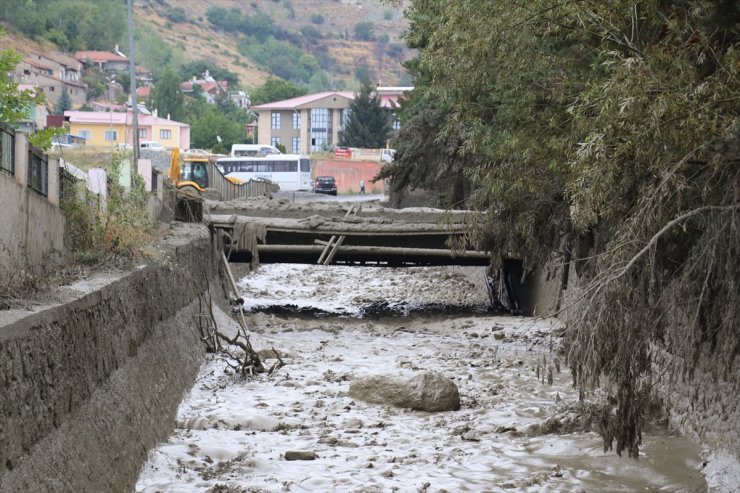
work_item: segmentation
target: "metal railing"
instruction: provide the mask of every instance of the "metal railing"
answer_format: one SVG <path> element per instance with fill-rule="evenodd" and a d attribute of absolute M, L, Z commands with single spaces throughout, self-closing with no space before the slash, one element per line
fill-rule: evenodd
<path fill-rule="evenodd" d="M 59 197 L 60 205 L 63 209 L 67 201 L 75 191 L 75 185 L 78 180 L 73 174 L 63 167 L 60 167 L 59 172 Z"/>
<path fill-rule="evenodd" d="M 28 186 L 32 189 L 44 196 L 48 196 L 48 162 L 47 158 L 42 151 L 33 147 L 29 146 L 28 155 Z"/>
<path fill-rule="evenodd" d="M 0 170 L 4 171 L 14 176 L 15 170 L 15 133 L 13 129 L 6 127 L 0 123 Z"/>

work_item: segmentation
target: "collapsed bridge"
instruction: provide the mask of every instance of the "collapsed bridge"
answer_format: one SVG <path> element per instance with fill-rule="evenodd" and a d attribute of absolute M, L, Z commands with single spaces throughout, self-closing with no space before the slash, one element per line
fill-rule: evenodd
<path fill-rule="evenodd" d="M 388 266 L 445 265 L 487 266 L 490 262 L 490 253 L 469 248 L 451 248 L 450 245 L 466 245 L 465 235 L 468 228 L 466 221 L 474 213 L 466 211 L 443 211 L 431 209 L 391 209 L 365 204 L 323 204 L 319 208 L 283 203 L 283 207 L 265 209 L 260 206 L 264 201 L 241 202 L 213 204 L 203 218 L 209 225 L 226 233 L 229 239 L 229 261 L 234 262 L 271 263 L 304 263 L 378 265 Z"/>

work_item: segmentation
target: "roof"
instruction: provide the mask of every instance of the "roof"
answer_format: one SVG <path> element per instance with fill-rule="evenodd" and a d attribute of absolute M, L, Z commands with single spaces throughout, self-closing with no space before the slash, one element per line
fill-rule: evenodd
<path fill-rule="evenodd" d="M 326 98 L 332 96 L 339 96 L 347 99 L 351 101 L 355 96 L 354 92 L 345 91 L 341 92 L 333 91 L 328 91 L 326 92 L 316 93 L 280 101 L 253 106 L 252 109 L 256 111 L 265 110 L 294 110 Z"/>
<path fill-rule="evenodd" d="M 151 91 L 151 87 L 145 86 L 143 87 L 137 87 L 136 92 L 137 96 L 140 96 L 145 98 L 150 96 Z"/>
<path fill-rule="evenodd" d="M 106 51 L 77 51 L 75 54 L 75 59 L 81 62 L 88 60 L 95 62 L 106 62 L 123 61 L 127 62 L 130 60 L 126 57 Z"/>
<path fill-rule="evenodd" d="M 55 68 L 40 62 L 33 60 L 29 58 L 26 58 L 22 61 L 25 63 L 32 66 L 43 69 L 54 72 L 53 71 L 54 69 Z"/>
<path fill-rule="evenodd" d="M 130 124 L 132 117 L 132 112 L 108 112 L 104 111 L 100 112 L 90 111 L 65 111 L 64 115 L 68 119 L 70 123 L 91 124 L 118 124 L 125 125 Z M 189 127 L 187 124 L 149 115 L 139 114 L 138 121 L 139 126 L 166 126 Z"/>

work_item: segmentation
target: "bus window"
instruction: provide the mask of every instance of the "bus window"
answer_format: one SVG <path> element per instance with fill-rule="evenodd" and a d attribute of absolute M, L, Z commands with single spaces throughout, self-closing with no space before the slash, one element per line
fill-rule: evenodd
<path fill-rule="evenodd" d="M 303 172 L 310 172 L 310 160 L 305 158 L 301 158 L 300 161 L 300 171 Z"/>

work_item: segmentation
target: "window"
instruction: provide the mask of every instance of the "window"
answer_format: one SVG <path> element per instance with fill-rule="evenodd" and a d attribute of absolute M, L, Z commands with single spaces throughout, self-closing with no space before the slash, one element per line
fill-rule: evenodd
<path fill-rule="evenodd" d="M 306 158 L 301 158 L 300 161 L 300 171 L 303 172 L 310 172 L 310 160 Z"/>
<path fill-rule="evenodd" d="M 311 144 L 310 148 L 312 152 L 325 150 L 328 146 L 329 126 L 329 110 L 325 108 L 317 108 L 311 110 L 311 114 L 310 118 L 311 122 L 311 130 L 310 134 L 311 140 Z"/>
<path fill-rule="evenodd" d="M 172 131 L 169 129 L 161 129 L 160 132 L 160 139 L 167 140 L 172 138 Z"/>
<path fill-rule="evenodd" d="M 342 110 L 342 125 L 341 123 L 342 130 L 345 129 L 350 117 L 351 112 L 351 108 L 347 108 Z"/>
<path fill-rule="evenodd" d="M 280 129 L 281 127 L 281 116 L 279 112 L 272 112 L 271 117 L 271 123 L 272 121 L 271 128 L 274 129 Z"/>
<path fill-rule="evenodd" d="M 271 145 L 277 147 L 281 142 L 279 137 L 272 137 L 271 140 Z"/>
<path fill-rule="evenodd" d="M 395 130 L 400 130 L 401 126 L 401 122 L 399 117 L 397 113 L 393 111 L 392 116 L 392 128 Z"/>
<path fill-rule="evenodd" d="M 117 131 L 110 130 L 106 130 L 104 135 L 104 139 L 107 141 L 117 141 Z"/>
<path fill-rule="evenodd" d="M 141 139 L 147 139 L 148 129 L 139 129 L 138 131 L 140 140 Z"/>
<path fill-rule="evenodd" d="M 294 111 L 293 116 L 293 129 L 298 130 L 300 130 L 300 113 Z"/>
<path fill-rule="evenodd" d="M 297 154 L 300 152 L 300 138 L 296 137 L 292 137 L 292 153 Z"/>
<path fill-rule="evenodd" d="M 79 137 L 89 140 L 91 137 L 91 132 L 90 130 L 86 130 L 80 129 L 77 133 Z"/>

